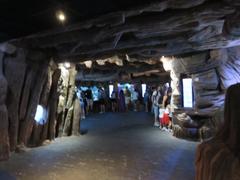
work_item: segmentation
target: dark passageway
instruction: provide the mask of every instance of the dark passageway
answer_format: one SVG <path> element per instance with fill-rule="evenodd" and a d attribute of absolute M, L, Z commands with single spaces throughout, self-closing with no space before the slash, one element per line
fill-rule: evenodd
<path fill-rule="evenodd" d="M 86 119 L 81 121 L 81 129 L 88 130 L 86 134 L 79 137 L 58 138 L 55 142 L 49 145 L 36 148 L 30 150 L 26 153 L 17 154 L 13 154 L 12 158 L 8 161 L 0 163 L 0 169 L 5 172 L 20 179 L 28 180 L 64 179 L 73 180 L 77 179 L 82 180 L 130 180 L 134 179 L 145 180 L 172 180 L 176 179 L 181 180 L 190 180 L 194 179 L 194 159 L 196 143 L 188 141 L 177 139 L 167 132 L 162 132 L 157 128 L 152 128 L 152 115 L 141 112 L 131 112 L 129 113 L 115 113 L 97 114 L 91 115 Z"/>
<path fill-rule="evenodd" d="M 79 180 L 174 180 L 240 180 L 240 125 L 239 121 L 240 101 L 240 0 L 95 0 L 81 1 L 77 0 L 19 1 L 1 0 L 0 5 L 0 180 L 16 179 L 29 180 L 61 180 L 66 179 Z M 139 112 L 141 110 L 146 112 L 153 111 L 154 114 Z"/>

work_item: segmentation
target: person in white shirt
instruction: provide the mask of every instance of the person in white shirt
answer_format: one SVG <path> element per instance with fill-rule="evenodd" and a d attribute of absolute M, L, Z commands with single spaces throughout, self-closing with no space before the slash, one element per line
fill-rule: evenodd
<path fill-rule="evenodd" d="M 134 107 L 134 111 L 137 111 L 138 110 L 137 105 L 138 107 L 138 102 L 139 94 L 135 88 L 132 94 L 132 99 Z"/>

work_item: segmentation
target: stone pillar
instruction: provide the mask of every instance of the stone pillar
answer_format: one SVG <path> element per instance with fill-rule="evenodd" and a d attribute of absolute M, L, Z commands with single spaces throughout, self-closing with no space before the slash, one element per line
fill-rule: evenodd
<path fill-rule="evenodd" d="M 3 58 L 4 54 L 0 51 L 0 122 L 1 120 L 0 127 L 0 160 L 4 160 L 8 159 L 10 154 L 9 155 L 10 150 L 9 139 L 8 128 L 9 124 L 8 119 L 8 113 L 7 108 L 5 102 L 6 97 L 7 93 L 7 81 L 3 74 Z"/>

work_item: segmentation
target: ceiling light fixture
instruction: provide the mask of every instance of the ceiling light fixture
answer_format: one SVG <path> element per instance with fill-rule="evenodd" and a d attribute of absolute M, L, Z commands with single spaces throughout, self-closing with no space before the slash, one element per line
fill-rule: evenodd
<path fill-rule="evenodd" d="M 57 18 L 60 22 L 64 23 L 62 22 L 65 22 L 66 18 L 65 14 L 61 11 L 58 11 L 57 14 Z"/>
<path fill-rule="evenodd" d="M 71 67 L 71 64 L 67 62 L 65 62 L 64 65 L 64 67 L 68 69 L 69 68 Z"/>

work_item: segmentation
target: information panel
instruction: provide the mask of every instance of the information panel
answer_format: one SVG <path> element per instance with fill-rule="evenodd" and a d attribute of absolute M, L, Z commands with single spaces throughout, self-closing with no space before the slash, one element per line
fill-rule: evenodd
<path fill-rule="evenodd" d="M 186 108 L 192 108 L 193 106 L 193 94 L 192 83 L 192 79 L 190 78 L 184 78 L 186 79 L 182 79 L 183 83 L 183 106 Z"/>
<path fill-rule="evenodd" d="M 142 86 L 142 96 L 143 98 L 146 91 L 147 85 L 145 84 L 140 85 Z"/>
<path fill-rule="evenodd" d="M 114 89 L 114 86 L 113 85 L 109 85 L 109 97 L 111 98 L 112 93 Z"/>

